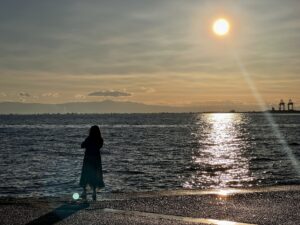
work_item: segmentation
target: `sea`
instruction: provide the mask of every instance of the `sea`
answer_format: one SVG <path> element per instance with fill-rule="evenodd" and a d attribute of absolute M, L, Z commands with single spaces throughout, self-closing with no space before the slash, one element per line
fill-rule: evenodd
<path fill-rule="evenodd" d="M 30 197 L 65 196 L 80 191 L 79 182 L 84 154 L 84 149 L 79 148 L 82 142 L 87 136 L 89 129 L 92 125 L 99 125 L 104 139 L 104 145 L 101 150 L 104 181 L 107 186 L 101 191 L 114 193 L 123 192 L 135 192 L 186 189 L 244 188 L 266 186 L 300 184 L 299 168 L 300 152 L 300 114 L 231 113 L 159 113 L 155 114 L 94 114 L 16 115 L 0 115 L 0 197 Z"/>

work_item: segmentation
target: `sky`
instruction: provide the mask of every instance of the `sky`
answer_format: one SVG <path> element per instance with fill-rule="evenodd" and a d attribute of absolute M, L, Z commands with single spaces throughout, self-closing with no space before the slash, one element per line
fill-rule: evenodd
<path fill-rule="evenodd" d="M 236 57 L 241 62 L 253 81 L 260 95 L 269 108 L 273 104 L 276 108 L 280 99 L 287 101 L 291 98 L 300 105 L 300 25 L 300 0 L 214 0 L 118 0 L 102 1 L 54 0 L 50 1 L 30 0 L 0 0 L 0 102 L 10 101 L 19 102 L 44 103 L 83 102 L 110 100 L 137 102 L 147 104 L 178 106 L 201 106 L 205 110 L 212 107 L 222 111 L 228 105 L 239 110 L 256 110 L 258 105 L 237 64 Z M 218 17 L 224 17 L 230 22 L 231 30 L 226 37 L 218 37 L 212 33 L 212 24 Z"/>

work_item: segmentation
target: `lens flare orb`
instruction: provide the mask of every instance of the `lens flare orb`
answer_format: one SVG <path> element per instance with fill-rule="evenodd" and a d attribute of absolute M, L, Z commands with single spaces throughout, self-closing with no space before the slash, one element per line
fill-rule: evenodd
<path fill-rule="evenodd" d="M 72 197 L 73 197 L 74 200 L 78 200 L 79 198 L 79 194 L 78 193 L 74 193 Z"/>

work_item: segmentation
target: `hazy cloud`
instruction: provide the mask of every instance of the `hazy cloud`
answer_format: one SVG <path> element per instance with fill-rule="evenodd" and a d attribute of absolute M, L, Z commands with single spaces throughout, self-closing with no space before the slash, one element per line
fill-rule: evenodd
<path fill-rule="evenodd" d="M 48 93 L 44 93 L 43 92 L 42 97 L 54 97 L 55 98 L 59 96 L 59 93 L 54 92 L 56 93 L 49 92 Z"/>
<path fill-rule="evenodd" d="M 300 1 L 294 0 L 285 1 L 277 0 L 251 0 L 232 1 L 224 0 L 216 1 L 198 0 L 184 1 L 180 0 L 164 1 L 119 0 L 101 1 L 55 0 L 46 2 L 29 0 L 25 2 L 18 2 L 18 7 L 15 7 L 16 2 L 12 0 L 3 0 L 0 10 L 1 19 L 0 24 L 0 69 L 36 72 L 48 72 L 58 74 L 62 73 L 107 75 L 112 74 L 151 74 L 159 72 L 184 72 L 207 71 L 214 74 L 218 68 L 226 67 L 228 63 L 227 56 L 220 53 L 220 47 L 207 36 L 210 17 L 220 10 L 233 16 L 236 24 L 241 23 L 238 31 L 239 35 L 236 41 L 240 55 L 247 57 L 248 68 L 256 72 L 271 73 L 277 71 L 299 73 L 299 57 L 300 17 L 298 12 Z M 291 57 L 296 58 L 296 63 L 290 60 Z M 280 55 L 281 64 L 276 63 Z M 253 48 L 257 54 L 252 56 Z M 286 65 L 283 71 L 280 65 Z M 235 68 L 229 68 L 231 73 Z"/>
<path fill-rule="evenodd" d="M 96 96 L 111 97 L 124 97 L 131 96 L 131 93 L 118 91 L 110 91 L 106 90 L 108 91 L 100 91 L 89 93 L 88 96 Z"/>
<path fill-rule="evenodd" d="M 29 93 L 25 92 L 20 92 L 19 95 L 21 97 L 31 97 L 31 95 Z"/>
<path fill-rule="evenodd" d="M 0 15 L 0 91 L 9 94 L 0 98 L 5 100 L 21 98 L 33 101 L 36 93 L 40 93 L 40 102 L 59 102 L 88 98 L 88 96 L 117 97 L 132 96 L 131 100 L 155 103 L 163 101 L 169 104 L 191 101 L 210 97 L 228 100 L 236 96 L 247 102 L 250 96 L 240 92 L 249 92 L 241 76 L 236 76 L 234 80 L 228 76 L 240 74 L 232 53 L 238 53 L 239 58 L 251 75 L 263 97 L 271 101 L 285 97 L 299 98 L 300 68 L 300 0 L 242 0 L 238 1 L 232 0 L 191 0 L 187 1 L 177 0 L 100 0 L 96 1 L 66 0 L 39 1 L 35 0 L 19 1 L 15 0 L 1 0 Z M 216 39 L 211 32 L 211 23 L 220 13 L 232 20 L 232 31 L 225 42 Z M 53 90 L 53 86 L 62 95 L 56 98 L 55 93 L 46 93 L 42 96 L 45 90 Z M 121 91 L 99 91 L 88 94 L 92 90 L 98 90 L 100 84 L 108 90 L 123 90 Z M 30 90 L 31 95 L 19 94 L 20 86 L 24 90 Z M 124 87 L 140 95 L 133 95 L 124 91 Z M 172 79 L 173 74 L 179 74 L 181 80 Z"/>
<path fill-rule="evenodd" d="M 76 94 L 74 97 L 77 99 L 85 99 L 87 97 L 85 95 L 81 94 Z"/>
<path fill-rule="evenodd" d="M 154 93 L 156 90 L 154 88 L 142 87 L 144 86 L 140 87 L 140 90 L 144 91 L 142 92 L 150 93 Z"/>

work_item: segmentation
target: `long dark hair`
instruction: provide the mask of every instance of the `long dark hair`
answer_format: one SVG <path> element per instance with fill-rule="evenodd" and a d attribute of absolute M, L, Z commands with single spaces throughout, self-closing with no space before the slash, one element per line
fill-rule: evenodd
<path fill-rule="evenodd" d="M 96 142 L 97 143 L 101 143 L 103 141 L 101 133 L 99 126 L 95 125 L 91 127 L 89 133 L 89 138 Z"/>

